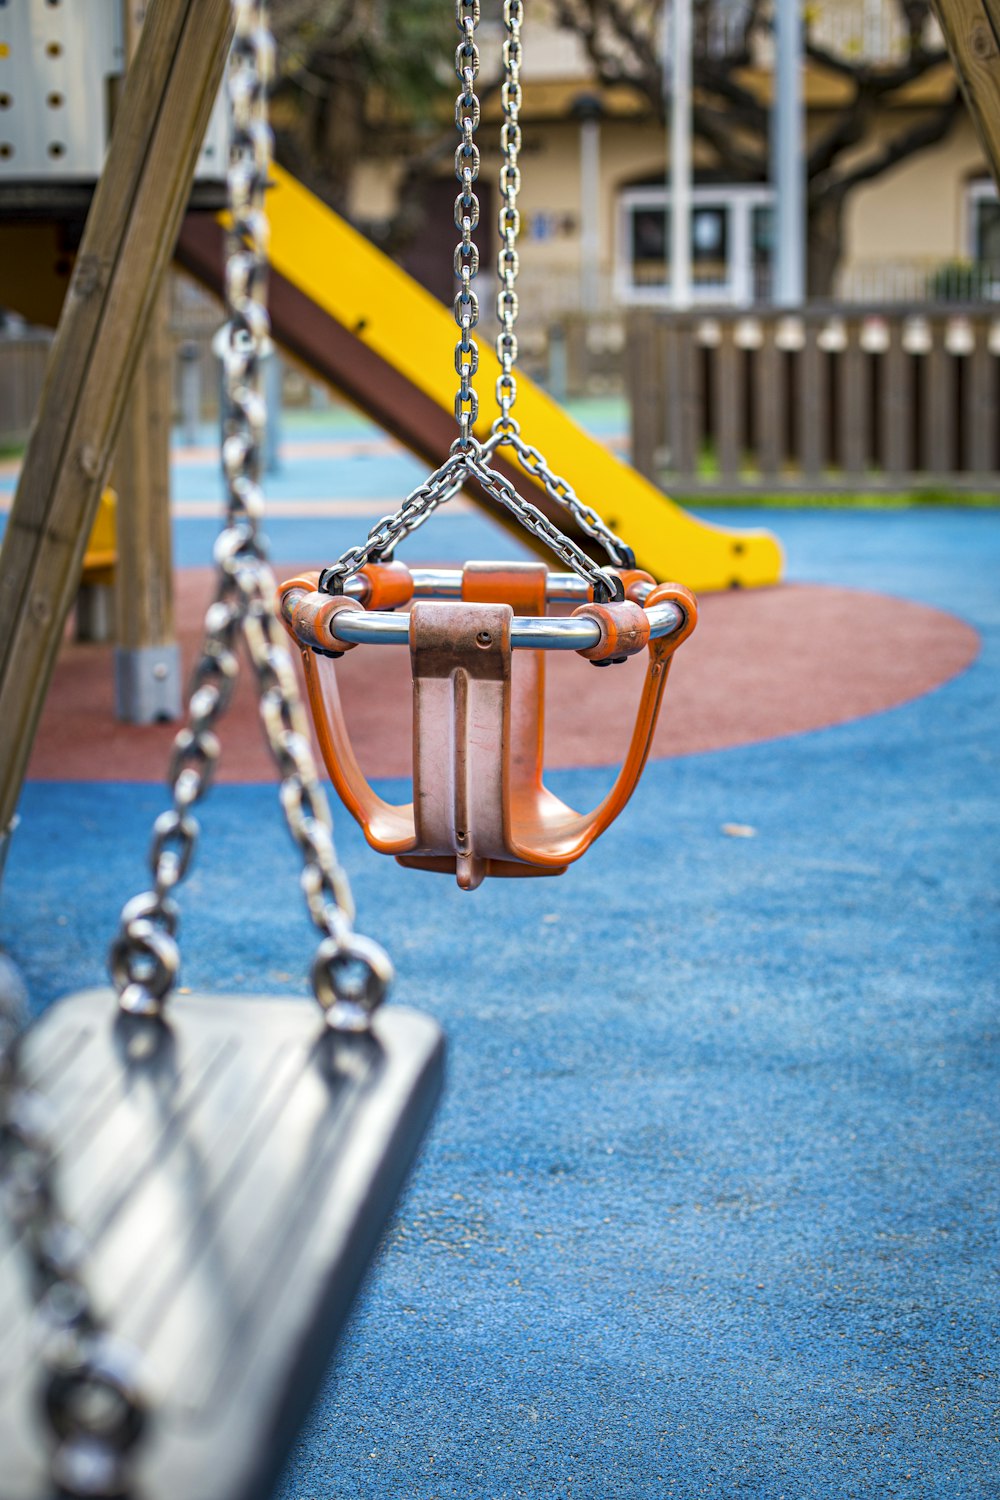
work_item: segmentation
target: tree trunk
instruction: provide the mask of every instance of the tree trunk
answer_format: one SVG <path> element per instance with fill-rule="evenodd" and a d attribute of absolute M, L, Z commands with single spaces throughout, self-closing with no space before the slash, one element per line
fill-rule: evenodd
<path fill-rule="evenodd" d="M 811 299 L 830 300 L 834 295 L 834 282 L 843 252 L 844 226 L 844 197 L 839 194 L 829 194 L 809 204 L 807 235 L 807 296 Z"/>

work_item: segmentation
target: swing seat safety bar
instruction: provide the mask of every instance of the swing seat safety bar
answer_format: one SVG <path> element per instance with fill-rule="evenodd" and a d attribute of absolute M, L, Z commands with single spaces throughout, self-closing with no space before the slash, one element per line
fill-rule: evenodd
<path fill-rule="evenodd" d="M 311 638 L 306 615 L 300 615 L 301 607 L 316 590 L 304 586 L 283 591 L 282 604 L 285 619 L 295 626 L 298 615 L 303 633 L 295 632 L 299 644 L 314 649 L 331 649 L 351 645 L 407 645 L 410 641 L 410 617 L 385 611 L 339 611 L 330 618 L 328 639 Z M 601 644 L 601 629 L 597 621 L 586 617 L 515 616 L 511 623 L 510 642 L 512 649 L 585 651 Z M 462 598 L 462 570 L 419 570 L 413 569 L 413 599 L 445 600 Z M 682 603 L 667 600 L 646 610 L 650 639 L 664 639 L 683 630 L 688 615 Z M 587 601 L 593 593 L 584 580 L 573 574 L 549 574 L 546 603 Z M 636 584 L 630 596 L 641 605 L 655 586 L 652 582 Z M 364 585 L 351 579 L 345 596 L 364 600 Z M 329 603 L 329 595 L 322 595 L 317 604 Z"/>
<path fill-rule="evenodd" d="M 614 820 L 631 797 L 648 756 L 673 654 L 696 626 L 697 601 L 681 584 L 660 584 L 633 569 L 619 572 L 625 599 L 612 605 L 581 604 L 569 618 L 545 615 L 550 600 L 581 598 L 577 580 L 548 572 L 543 564 L 467 564 L 460 574 L 441 569 L 410 573 L 401 563 L 382 564 L 364 567 L 346 595 L 332 596 L 316 589 L 317 574 L 291 579 L 279 588 L 279 613 L 300 651 L 312 713 L 324 760 L 338 794 L 361 826 L 372 847 L 408 866 L 454 874 L 463 889 L 475 889 L 485 876 L 561 875 Z M 600 666 L 646 650 L 647 666 L 629 749 L 613 789 L 591 813 L 580 814 L 550 792 L 543 784 L 545 650 L 575 650 Z M 372 641 L 409 643 L 413 676 L 413 802 L 391 805 L 372 788 L 361 770 L 348 732 L 331 659 Z M 413 601 L 408 617 L 389 612 Z M 512 671 L 514 646 L 523 648 Z"/>

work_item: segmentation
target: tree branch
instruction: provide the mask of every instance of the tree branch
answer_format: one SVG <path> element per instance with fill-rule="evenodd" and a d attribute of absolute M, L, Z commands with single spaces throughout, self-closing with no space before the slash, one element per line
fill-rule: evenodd
<path fill-rule="evenodd" d="M 829 173 L 822 174 L 810 183 L 809 194 L 811 202 L 830 196 L 843 198 L 861 184 L 873 180 L 918 151 L 939 143 L 945 138 L 962 112 L 963 106 L 960 91 L 956 88 L 950 100 L 931 119 L 923 121 L 898 135 L 872 157 L 840 176 Z"/>

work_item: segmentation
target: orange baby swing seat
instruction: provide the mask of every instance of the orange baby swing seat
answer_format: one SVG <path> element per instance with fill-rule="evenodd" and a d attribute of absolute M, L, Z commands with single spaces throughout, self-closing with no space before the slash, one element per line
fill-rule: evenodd
<path fill-rule="evenodd" d="M 475 889 L 485 876 L 561 875 L 615 819 L 633 793 L 649 753 L 673 653 L 695 626 L 698 608 L 690 592 L 678 584 L 659 584 L 638 570 L 618 570 L 625 598 L 609 605 L 584 604 L 569 617 L 545 616 L 548 601 L 581 592 L 574 576 L 550 574 L 542 563 L 468 563 L 459 575 L 412 572 L 399 564 L 367 565 L 358 575 L 360 598 L 320 593 L 317 574 L 294 578 L 280 587 L 280 614 L 300 649 L 311 709 L 325 764 L 340 797 L 358 821 L 372 847 L 411 867 L 455 874 L 462 889 Z M 579 813 L 547 789 L 543 781 L 545 648 L 579 649 L 589 659 L 603 663 L 646 650 L 647 666 L 629 749 L 613 788 L 591 813 Z M 323 658 L 355 647 L 356 637 L 408 641 L 413 673 L 413 801 L 390 804 L 373 789 L 360 768 L 342 708 L 334 664 Z M 383 614 L 378 605 L 404 603 L 413 600 L 408 617 Z M 455 587 L 460 599 L 441 603 L 426 595 Z M 512 673 L 512 654 L 524 637 L 526 645 Z M 579 647 L 573 640 L 591 636 L 592 644 Z"/>

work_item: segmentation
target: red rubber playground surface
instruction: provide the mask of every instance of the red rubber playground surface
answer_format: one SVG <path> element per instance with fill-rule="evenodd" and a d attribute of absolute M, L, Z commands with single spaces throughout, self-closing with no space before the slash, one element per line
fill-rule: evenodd
<path fill-rule="evenodd" d="M 699 628 L 677 655 L 653 752 L 656 758 L 749 744 L 861 718 L 914 699 L 960 673 L 978 653 L 978 632 L 955 616 L 910 600 L 821 584 L 796 584 L 702 598 Z M 172 726 L 129 727 L 114 722 L 111 649 L 66 641 L 30 762 L 30 777 L 43 780 L 158 781 L 163 777 Z M 635 660 L 609 671 L 597 671 L 572 653 L 548 653 L 546 763 L 561 768 L 610 764 L 625 750 L 638 695 L 641 664 Z M 337 668 L 360 762 L 371 777 L 410 774 L 409 660 L 406 650 L 384 647 L 349 651 Z M 273 773 L 257 725 L 251 686 L 243 674 L 226 727 L 220 779 L 237 782 L 270 780 Z M 185 569 L 177 575 L 177 615 L 185 672 L 192 661 L 213 579 L 209 569 Z M 283 564 L 279 576 L 293 576 L 299 569 Z"/>

